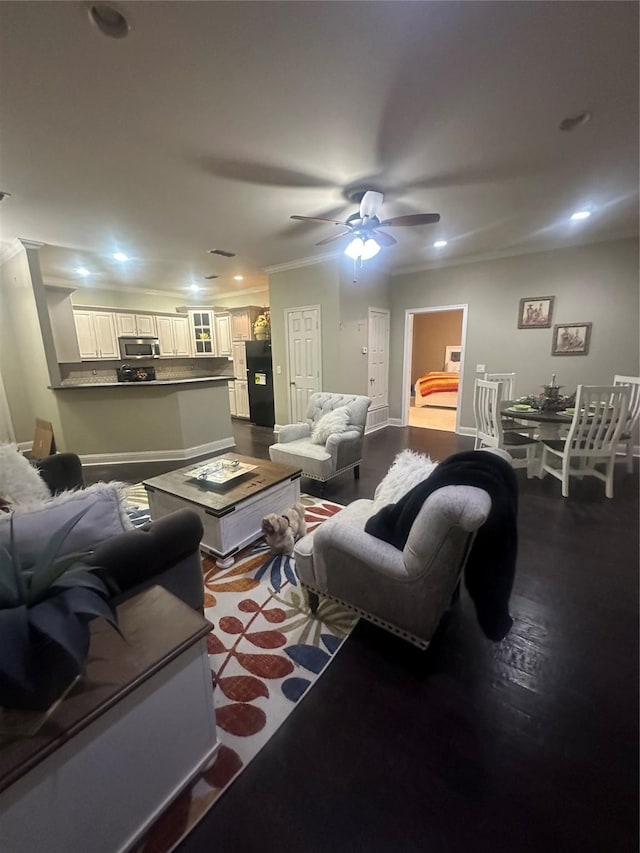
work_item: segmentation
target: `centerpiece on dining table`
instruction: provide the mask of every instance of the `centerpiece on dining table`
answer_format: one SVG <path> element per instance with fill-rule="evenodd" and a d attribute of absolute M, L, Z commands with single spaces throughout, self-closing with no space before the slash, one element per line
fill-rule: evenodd
<path fill-rule="evenodd" d="M 560 394 L 560 390 L 563 386 L 556 383 L 556 374 L 552 374 L 551 384 L 547 384 L 540 386 L 545 390 L 541 393 L 536 395 L 529 395 L 518 399 L 517 403 L 527 403 L 537 410 L 547 412 L 561 412 L 570 407 L 575 403 L 575 392 L 570 395 L 566 395 Z"/>

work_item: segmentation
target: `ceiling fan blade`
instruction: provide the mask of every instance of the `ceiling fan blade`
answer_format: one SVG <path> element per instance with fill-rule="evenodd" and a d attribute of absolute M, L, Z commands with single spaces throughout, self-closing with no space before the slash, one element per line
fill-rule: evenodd
<path fill-rule="evenodd" d="M 360 203 L 359 214 L 361 219 L 376 216 L 382 204 L 383 198 L 383 194 L 376 191 L 368 190 L 364 195 Z"/>
<path fill-rule="evenodd" d="M 382 246 L 388 247 L 396 244 L 397 240 L 392 236 L 380 231 L 376 230 L 372 232 L 374 239 Z"/>
<path fill-rule="evenodd" d="M 320 246 L 325 245 L 343 237 L 350 233 L 352 229 L 345 229 L 339 233 L 331 235 L 331 236 L 322 240 L 314 245 Z"/>
<path fill-rule="evenodd" d="M 426 213 L 422 214 L 417 214 L 394 217 L 381 222 L 380 225 L 385 226 L 410 226 L 432 224 L 436 223 L 440 221 L 440 215 L 436 213 Z"/>
<path fill-rule="evenodd" d="M 338 225 L 345 225 L 345 222 L 343 220 L 339 220 L 320 217 L 305 216 L 299 215 L 291 215 L 290 218 L 295 220 L 310 221 L 323 222 L 327 222 L 332 223 Z"/>

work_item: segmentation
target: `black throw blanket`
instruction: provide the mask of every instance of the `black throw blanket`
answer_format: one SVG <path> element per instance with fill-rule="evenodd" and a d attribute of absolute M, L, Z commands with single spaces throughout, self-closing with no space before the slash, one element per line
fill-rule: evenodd
<path fill-rule="evenodd" d="M 485 635 L 495 641 L 504 639 L 513 623 L 507 608 L 515 574 L 517 551 L 517 482 L 514 470 L 508 462 L 495 454 L 481 451 L 467 451 L 450 456 L 437 466 L 428 478 L 416 486 L 395 504 L 388 505 L 367 520 L 365 532 L 392 544 L 400 550 L 404 548 L 414 521 L 428 496 L 444 486 L 465 485 L 477 487 L 486 491 L 491 499 L 491 508 L 487 521 L 478 529 L 465 569 L 465 584 L 475 606 L 478 620 Z"/>

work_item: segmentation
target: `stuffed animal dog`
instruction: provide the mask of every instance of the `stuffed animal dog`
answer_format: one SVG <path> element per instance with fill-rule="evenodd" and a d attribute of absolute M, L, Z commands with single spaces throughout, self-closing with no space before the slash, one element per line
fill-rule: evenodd
<path fill-rule="evenodd" d="M 262 519 L 262 531 L 266 541 L 272 553 L 277 554 L 292 554 L 295 542 L 306 534 L 306 525 L 304 517 L 304 506 L 296 503 L 280 515 L 271 513 Z"/>

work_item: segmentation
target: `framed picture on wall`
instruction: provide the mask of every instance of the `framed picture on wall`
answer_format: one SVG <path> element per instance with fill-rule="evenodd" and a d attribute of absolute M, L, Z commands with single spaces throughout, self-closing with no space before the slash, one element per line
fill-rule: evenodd
<path fill-rule="evenodd" d="M 588 355 L 592 323 L 575 323 L 554 325 L 551 355 Z"/>
<path fill-rule="evenodd" d="M 554 300 L 554 296 L 545 296 L 543 297 L 526 297 L 521 299 L 519 306 L 518 329 L 537 328 L 550 328 L 551 324 Z"/>

